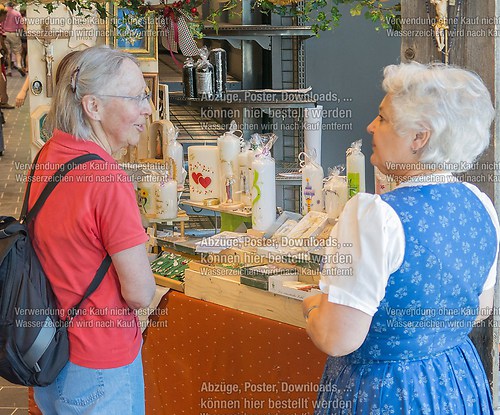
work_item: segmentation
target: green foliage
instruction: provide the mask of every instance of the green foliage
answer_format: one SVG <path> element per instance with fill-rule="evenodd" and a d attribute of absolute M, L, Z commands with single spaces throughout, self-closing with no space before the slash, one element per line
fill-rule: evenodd
<path fill-rule="evenodd" d="M 321 32 L 329 30 L 339 25 L 342 17 L 338 6 L 342 4 L 350 4 L 350 15 L 355 16 L 363 16 L 377 25 L 376 30 L 382 28 L 386 29 L 390 27 L 396 30 L 400 30 L 400 4 L 389 5 L 387 0 L 248 0 L 253 2 L 254 9 L 266 14 L 273 13 L 281 15 L 294 16 L 301 18 L 305 22 L 309 22 L 315 35 L 319 36 Z M 202 37 L 203 23 L 209 23 L 218 31 L 218 20 L 225 13 L 232 15 L 239 15 L 241 0 L 203 0 L 203 3 L 207 2 L 210 6 L 209 14 L 203 20 L 199 19 L 198 11 L 191 12 L 193 6 L 199 6 L 202 0 L 178 0 L 173 4 L 152 6 L 145 0 L 120 0 L 116 2 L 119 7 L 127 8 L 142 14 L 152 10 L 160 14 L 164 13 L 163 8 L 168 8 L 171 13 L 181 10 L 185 14 L 192 13 L 194 20 L 188 22 L 191 31 L 196 38 Z M 73 14 L 80 15 L 84 11 L 95 8 L 100 18 L 107 18 L 106 4 L 99 0 L 63 0 L 59 3 L 66 5 Z M 21 0 L 20 5 L 35 4 L 45 8 L 50 14 L 56 8 L 58 3 L 27 0 Z"/>
<path fill-rule="evenodd" d="M 266 13 L 273 13 L 300 17 L 306 22 L 311 22 L 313 32 L 318 36 L 323 31 L 330 30 L 339 25 L 342 17 L 338 6 L 342 4 L 350 4 L 350 14 L 353 16 L 359 16 L 364 15 L 365 18 L 377 24 L 376 30 L 382 28 L 386 29 L 391 27 L 397 30 L 400 26 L 400 13 L 401 7 L 399 3 L 394 5 L 389 5 L 387 0 L 306 0 L 298 2 L 292 2 L 288 5 L 276 4 L 276 0 L 255 0 L 255 7 Z M 329 8 L 329 3 L 334 5 Z"/>

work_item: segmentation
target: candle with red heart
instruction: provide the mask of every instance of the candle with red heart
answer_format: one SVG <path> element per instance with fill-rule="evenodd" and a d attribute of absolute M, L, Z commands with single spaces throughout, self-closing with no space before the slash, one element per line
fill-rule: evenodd
<path fill-rule="evenodd" d="M 189 181 L 190 189 L 190 200 L 197 202 L 201 202 L 205 199 L 210 198 L 220 198 L 220 171 L 219 152 L 217 146 L 189 146 L 188 151 Z"/>

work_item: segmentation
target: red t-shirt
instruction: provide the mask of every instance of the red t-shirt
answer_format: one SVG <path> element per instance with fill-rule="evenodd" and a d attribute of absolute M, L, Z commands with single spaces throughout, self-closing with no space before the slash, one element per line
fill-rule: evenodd
<path fill-rule="evenodd" d="M 94 153 L 102 157 L 104 161 L 91 161 L 68 173 L 65 179 L 54 190 L 33 222 L 32 233 L 33 245 L 55 293 L 60 309 L 65 311 L 79 302 L 90 283 L 107 252 L 111 255 L 146 242 L 148 238 L 142 226 L 133 187 L 128 175 L 122 170 L 113 158 L 95 143 L 79 140 L 68 134 L 56 130 L 53 136 L 45 145 L 37 163 L 38 167 L 32 184 L 29 205 L 30 209 L 46 185 L 46 180 L 64 163 L 77 156 L 87 153 Z M 69 329 L 70 351 L 70 362 L 81 366 L 98 369 L 113 368 L 130 364 L 138 354 L 142 339 L 137 317 L 129 308 L 121 295 L 120 283 L 115 269 L 112 264 L 100 286 L 82 305 L 80 314 Z"/>

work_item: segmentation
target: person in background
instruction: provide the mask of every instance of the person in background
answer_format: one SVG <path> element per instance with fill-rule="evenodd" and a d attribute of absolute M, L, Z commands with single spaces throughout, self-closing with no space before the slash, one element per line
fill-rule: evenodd
<path fill-rule="evenodd" d="M 21 42 L 22 46 L 21 59 L 22 68 L 26 74 L 28 71 L 28 58 L 27 35 L 26 12 L 26 7 L 24 7 L 20 9 L 20 13 L 23 19 L 23 29 L 21 33 L 20 34 Z"/>
<path fill-rule="evenodd" d="M 331 235 L 340 247 L 328 249 L 320 283 L 322 294 L 304 299 L 303 306 L 309 335 L 317 347 L 329 355 L 321 382 L 315 414 L 446 414 L 463 415 L 494 414 L 488 380 L 477 352 L 468 335 L 472 328 L 491 313 L 498 255 L 499 223 L 493 204 L 486 195 L 473 185 L 458 181 L 451 173 L 467 170 L 489 145 L 494 110 L 488 90 L 476 74 L 454 67 L 438 64 L 426 65 L 411 63 L 385 67 L 383 86 L 386 94 L 379 108 L 379 114 L 367 128 L 372 137 L 371 164 L 400 183 L 396 189 L 381 196 L 360 193 L 348 201 Z M 330 260 L 338 254 L 351 260 L 349 268 Z"/>
<path fill-rule="evenodd" d="M 22 67 L 22 46 L 21 35 L 23 30 L 23 24 L 24 20 L 20 12 L 14 9 L 14 4 L 9 1 L 6 5 L 7 14 L 3 24 L 5 43 L 7 50 L 7 76 L 12 76 L 12 55 L 14 55 L 16 60 L 16 68 L 23 78 L 26 74 Z"/>
<path fill-rule="evenodd" d="M 15 107 L 8 103 L 7 83 L 5 65 L 5 61 L 7 60 L 7 56 L 0 54 L 0 58 L 2 59 L 1 65 L 0 78 L 0 109 L 12 109 Z M 4 39 L 3 23 L 5 20 L 7 13 L 6 7 L 0 4 L 0 38 L 2 50 L 5 52 L 7 50 Z M 4 119 L 2 113 L 1 119 Z"/>
<path fill-rule="evenodd" d="M 91 47 L 72 56 L 61 71 L 46 122 L 46 128 L 53 134 L 41 151 L 29 201 L 29 208 L 43 191 L 44 183 L 36 178 L 51 177 L 56 167 L 82 154 L 95 153 L 104 160 L 89 163 L 68 173 L 67 179 L 55 189 L 38 215 L 31 230 L 34 248 L 52 286 L 60 309 L 66 310 L 78 302 L 107 253 L 112 257 L 112 265 L 99 287 L 82 305 L 81 312 L 69 327 L 70 359 L 51 386 L 34 388 L 35 401 L 44 414 L 67 414 L 71 413 L 137 415 L 144 414 L 144 385 L 141 356 L 142 337 L 135 310 L 148 306 L 154 294 L 155 284 L 144 245 L 148 238 L 142 226 L 133 186 L 129 177 L 113 159 L 112 154 L 129 145 L 136 145 L 151 113 L 145 81 L 137 62 L 132 55 L 105 47 Z"/>

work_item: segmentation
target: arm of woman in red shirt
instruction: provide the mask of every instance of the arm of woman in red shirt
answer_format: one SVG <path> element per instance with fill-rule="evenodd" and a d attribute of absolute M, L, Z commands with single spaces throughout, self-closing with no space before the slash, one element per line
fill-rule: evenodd
<path fill-rule="evenodd" d="M 111 256 L 113 264 L 117 272 L 121 287 L 121 293 L 127 304 L 132 309 L 136 309 L 148 307 L 152 301 L 155 291 L 155 282 L 147 256 L 144 244 L 141 244 L 134 247 L 123 250 Z"/>

